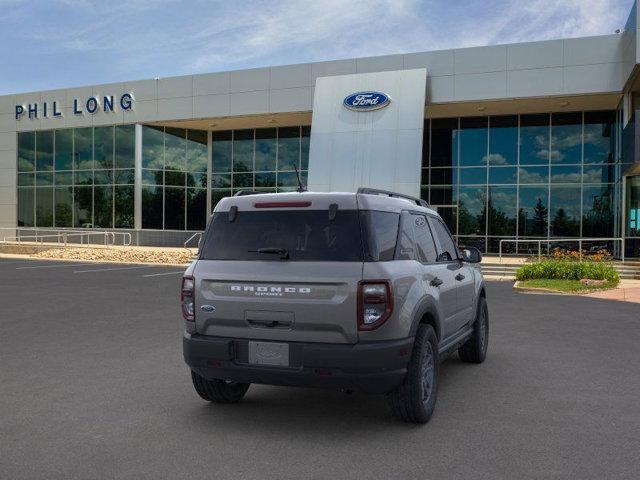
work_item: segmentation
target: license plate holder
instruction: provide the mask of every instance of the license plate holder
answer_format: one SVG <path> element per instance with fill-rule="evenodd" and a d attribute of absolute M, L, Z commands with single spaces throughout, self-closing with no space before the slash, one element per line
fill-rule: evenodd
<path fill-rule="evenodd" d="M 289 344 L 287 343 L 266 342 L 256 341 L 249 341 L 249 351 L 248 360 L 250 364 L 289 367 Z"/>

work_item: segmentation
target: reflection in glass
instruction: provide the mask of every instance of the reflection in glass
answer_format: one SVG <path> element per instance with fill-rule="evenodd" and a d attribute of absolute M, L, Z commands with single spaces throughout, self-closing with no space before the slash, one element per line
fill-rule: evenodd
<path fill-rule="evenodd" d="M 233 144 L 233 172 L 249 172 L 254 170 L 253 166 L 254 142 L 254 130 L 237 130 L 233 132 L 234 137 Z"/>
<path fill-rule="evenodd" d="M 430 171 L 430 185 L 446 185 L 457 184 L 457 175 L 458 169 L 446 168 L 431 168 Z"/>
<path fill-rule="evenodd" d="M 17 200 L 18 204 L 17 213 L 17 225 L 20 226 L 30 227 L 34 226 L 35 191 L 35 188 L 17 188 Z"/>
<path fill-rule="evenodd" d="M 36 170 L 41 171 L 49 171 L 53 169 L 54 139 L 54 134 L 53 130 L 48 130 L 44 131 L 40 131 L 36 132 L 36 154 L 35 158 Z"/>
<path fill-rule="evenodd" d="M 276 187 L 276 173 L 255 173 L 255 187 Z"/>
<path fill-rule="evenodd" d="M 612 201 L 614 192 L 613 185 L 607 184 L 600 185 L 583 185 L 582 226 L 582 237 L 611 237 L 615 234 L 613 228 L 614 222 L 613 205 Z"/>
<path fill-rule="evenodd" d="M 113 167 L 114 128 L 110 126 L 111 127 L 94 127 L 94 156 L 95 168 L 102 169 L 112 169 Z"/>
<path fill-rule="evenodd" d="M 580 183 L 582 175 L 582 166 L 551 166 L 551 177 L 550 179 L 551 183 Z"/>
<path fill-rule="evenodd" d="M 36 172 L 35 177 L 36 186 L 49 186 L 53 185 L 53 173 L 51 172 Z"/>
<path fill-rule="evenodd" d="M 458 235 L 485 235 L 486 195 L 486 190 L 483 188 L 474 188 L 462 187 L 459 190 L 458 205 Z"/>
<path fill-rule="evenodd" d="M 134 228 L 134 188 L 131 184 L 127 186 L 114 186 L 114 228 Z"/>
<path fill-rule="evenodd" d="M 72 227 L 72 187 L 58 187 L 54 189 L 55 191 L 55 227 Z"/>
<path fill-rule="evenodd" d="M 549 177 L 549 167 L 523 167 L 519 168 L 519 184 L 527 184 L 548 183 Z"/>
<path fill-rule="evenodd" d="M 133 169 L 135 165 L 135 125 L 117 125 L 115 128 L 115 168 L 128 168 Z"/>
<path fill-rule="evenodd" d="M 489 154 L 484 163 L 497 166 L 504 165 L 517 165 L 518 133 L 518 116 L 502 116 L 490 117 L 489 142 Z"/>
<path fill-rule="evenodd" d="M 519 236 L 525 236 L 546 237 L 548 228 L 548 187 L 541 187 L 519 186 L 518 231 Z"/>
<path fill-rule="evenodd" d="M 89 186 L 76 186 L 73 191 L 74 195 L 74 219 L 75 227 L 91 227 L 93 222 L 92 221 L 93 187 Z"/>
<path fill-rule="evenodd" d="M 294 169 L 295 166 L 299 168 L 300 148 L 300 127 L 285 127 L 278 130 L 278 158 L 277 167 L 279 171 L 289 171 Z"/>
<path fill-rule="evenodd" d="M 164 138 L 163 127 L 142 126 L 142 168 L 159 169 L 164 169 Z"/>
<path fill-rule="evenodd" d="M 454 195 L 454 187 L 450 186 L 443 187 L 430 187 L 430 198 L 429 202 L 433 205 L 454 205 L 457 201 L 457 196 Z"/>
<path fill-rule="evenodd" d="M 96 186 L 94 189 L 94 228 L 113 228 L 113 186 Z"/>
<path fill-rule="evenodd" d="M 159 186 L 143 186 L 142 191 L 142 228 L 149 229 L 163 229 L 163 187 Z"/>
<path fill-rule="evenodd" d="M 517 184 L 517 167 L 489 167 L 489 184 Z"/>
<path fill-rule="evenodd" d="M 187 191 L 187 230 L 204 230 L 206 223 L 207 191 L 206 189 L 189 188 Z"/>
<path fill-rule="evenodd" d="M 172 230 L 185 230 L 185 188 L 177 188 L 165 187 L 165 207 L 164 228 Z"/>
<path fill-rule="evenodd" d="M 459 168 L 459 182 L 461 185 L 478 184 L 487 184 L 487 170 L 486 166 L 481 168 Z"/>
<path fill-rule="evenodd" d="M 223 132 L 212 132 L 212 156 L 213 166 L 212 168 L 213 172 L 231 172 L 232 146 L 232 131 L 225 131 Z"/>
<path fill-rule="evenodd" d="M 18 155 L 17 153 L 18 159 L 17 170 L 20 172 L 30 172 L 35 170 L 35 132 L 19 132 L 17 135 Z"/>
<path fill-rule="evenodd" d="M 601 165 L 584 165 L 583 183 L 614 183 L 616 176 L 615 170 L 616 164 L 603 164 Z"/>
<path fill-rule="evenodd" d="M 615 162 L 615 135 L 613 135 L 614 130 L 615 112 L 585 112 L 584 117 L 584 164 L 612 163 Z"/>
<path fill-rule="evenodd" d="M 488 220 L 488 235 L 495 236 L 516 236 L 516 223 L 517 187 L 498 187 L 490 186 L 489 191 L 487 210 Z"/>
<path fill-rule="evenodd" d="M 521 115 L 520 120 L 520 165 L 545 165 L 549 163 L 549 114 L 537 114 L 535 115 Z"/>
<path fill-rule="evenodd" d="M 207 132 L 199 130 L 187 130 L 187 143 L 186 166 L 188 172 L 206 172 L 207 170 L 208 157 L 207 138 Z M 206 180 L 204 185 L 206 186 Z"/>
<path fill-rule="evenodd" d="M 36 227 L 53 227 L 53 206 L 54 202 L 53 195 L 53 187 L 38 187 L 35 189 L 36 193 Z"/>
<path fill-rule="evenodd" d="M 55 170 L 73 170 L 73 129 L 55 130 L 55 155 L 54 162 Z"/>
<path fill-rule="evenodd" d="M 473 166 L 486 165 L 488 144 L 488 121 L 487 117 L 460 118 L 459 143 L 460 156 L 459 163 L 460 166 Z"/>
<path fill-rule="evenodd" d="M 74 143 L 74 169 L 79 170 L 92 169 L 94 168 L 93 157 L 93 129 L 89 127 L 90 128 L 80 128 L 74 129 L 73 139 Z"/>
<path fill-rule="evenodd" d="M 186 130 L 182 129 L 172 128 L 165 128 L 165 145 L 164 150 L 165 166 L 165 170 L 185 171 L 186 167 Z"/>
<path fill-rule="evenodd" d="M 20 187 L 30 186 L 34 186 L 35 182 L 35 178 L 34 173 L 18 173 L 17 176 L 17 185 Z"/>
<path fill-rule="evenodd" d="M 580 186 L 565 186 L 551 186 L 550 203 L 550 236 L 559 237 L 576 237 L 580 236 Z"/>
<path fill-rule="evenodd" d="M 552 164 L 580 164 L 582 155 L 582 113 L 579 112 L 575 113 L 570 113 L 552 114 L 551 148 L 550 155 L 550 160 Z"/>
<path fill-rule="evenodd" d="M 276 128 L 267 128 L 265 129 L 256 129 L 255 134 L 255 171 L 276 171 L 276 166 L 277 132 Z"/>
<path fill-rule="evenodd" d="M 308 170 L 309 156 L 311 126 L 301 126 L 301 163 L 300 170 Z"/>

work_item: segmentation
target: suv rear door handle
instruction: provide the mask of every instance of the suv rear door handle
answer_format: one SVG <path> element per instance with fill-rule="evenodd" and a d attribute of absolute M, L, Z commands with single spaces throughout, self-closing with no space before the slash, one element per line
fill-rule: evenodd
<path fill-rule="evenodd" d="M 435 277 L 435 278 L 431 280 L 430 285 L 436 287 L 438 287 L 443 284 L 443 281 L 437 277 Z"/>
<path fill-rule="evenodd" d="M 466 278 L 465 277 L 463 274 L 460 273 L 456 275 L 455 278 L 457 281 L 461 281 Z"/>

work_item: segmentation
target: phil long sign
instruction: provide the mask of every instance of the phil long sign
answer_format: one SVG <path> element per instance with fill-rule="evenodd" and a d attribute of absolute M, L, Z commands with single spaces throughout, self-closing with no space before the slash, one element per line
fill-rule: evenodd
<path fill-rule="evenodd" d="M 368 111 L 377 110 L 385 107 L 390 104 L 390 99 L 386 94 L 375 91 L 364 91 L 362 92 L 358 92 L 348 95 L 343 101 L 344 106 L 350 110 L 359 111 Z"/>
<path fill-rule="evenodd" d="M 113 95 L 97 96 L 92 96 L 86 99 L 81 99 L 75 98 L 71 103 L 73 115 L 94 114 L 101 110 L 106 113 L 118 111 L 131 111 L 133 107 L 134 98 L 132 93 L 124 93 L 117 97 Z M 15 109 L 15 119 L 19 120 L 23 118 L 35 119 L 40 118 L 50 118 L 63 117 L 63 109 L 56 100 L 37 103 L 21 104 L 16 104 Z"/>

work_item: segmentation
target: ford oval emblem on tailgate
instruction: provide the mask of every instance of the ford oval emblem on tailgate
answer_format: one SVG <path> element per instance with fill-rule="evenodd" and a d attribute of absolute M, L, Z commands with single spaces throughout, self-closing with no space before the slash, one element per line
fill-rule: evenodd
<path fill-rule="evenodd" d="M 203 305 L 200 307 L 202 311 L 207 312 L 213 312 L 216 310 L 215 306 L 211 305 Z"/>
<path fill-rule="evenodd" d="M 360 92 L 357 92 L 347 96 L 343 101 L 344 106 L 350 110 L 359 111 L 368 111 L 377 110 L 385 107 L 390 103 L 390 99 L 386 94 L 375 91 L 364 91 Z"/>

